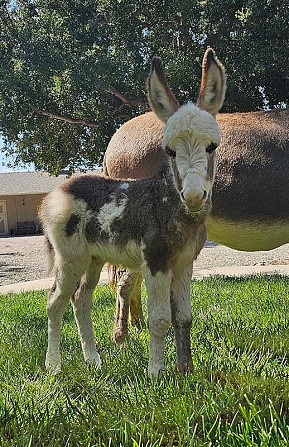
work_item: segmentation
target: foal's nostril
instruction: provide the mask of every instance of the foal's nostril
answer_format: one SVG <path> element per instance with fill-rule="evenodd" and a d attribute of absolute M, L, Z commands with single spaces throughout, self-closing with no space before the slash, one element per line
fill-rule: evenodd
<path fill-rule="evenodd" d="M 201 203 L 205 202 L 207 199 L 207 191 L 205 190 L 201 199 L 194 198 L 194 202 Z M 186 201 L 183 191 L 183 189 L 180 193 L 181 197 L 184 202 L 187 202 L 187 199 Z"/>

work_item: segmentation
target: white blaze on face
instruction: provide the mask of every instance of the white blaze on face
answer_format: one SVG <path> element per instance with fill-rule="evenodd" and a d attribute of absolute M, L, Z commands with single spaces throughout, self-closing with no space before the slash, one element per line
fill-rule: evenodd
<path fill-rule="evenodd" d="M 175 149 L 176 147 L 176 161 L 179 174 L 182 181 L 182 195 L 186 202 L 193 205 L 197 202 L 201 202 L 205 194 L 206 196 L 210 186 L 206 180 L 208 159 L 207 160 L 206 147 L 193 135 L 189 133 L 181 139 L 177 139 Z"/>
<path fill-rule="evenodd" d="M 176 152 L 176 163 L 182 186 L 181 196 L 186 205 L 190 208 L 201 208 L 203 204 L 207 199 L 214 180 L 207 177 L 208 163 L 209 158 L 215 156 L 206 152 L 207 147 L 213 142 L 218 145 L 220 141 L 220 136 L 218 126 L 214 117 L 207 112 L 200 109 L 191 102 L 180 108 L 168 121 L 165 127 L 163 145 L 168 147 Z"/>

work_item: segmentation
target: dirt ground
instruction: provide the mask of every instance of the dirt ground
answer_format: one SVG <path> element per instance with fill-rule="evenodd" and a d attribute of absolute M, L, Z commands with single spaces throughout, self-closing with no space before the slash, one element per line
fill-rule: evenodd
<path fill-rule="evenodd" d="M 43 236 L 23 236 L 25 237 L 0 238 L 0 285 L 4 285 L 44 278 L 46 275 L 46 258 L 44 248 L 44 240 Z M 199 268 L 210 268 L 226 266 L 254 265 L 258 264 L 265 265 L 272 264 L 277 265 L 289 263 L 289 244 L 267 252 L 241 252 L 207 241 L 205 246 L 194 265 Z"/>

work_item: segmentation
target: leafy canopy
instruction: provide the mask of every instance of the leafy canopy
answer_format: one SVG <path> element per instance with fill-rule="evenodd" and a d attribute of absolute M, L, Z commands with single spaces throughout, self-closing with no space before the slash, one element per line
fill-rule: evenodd
<path fill-rule="evenodd" d="M 264 100 L 269 107 L 285 107 L 289 102 L 289 44 L 289 10 L 287 0 L 221 0 L 214 2 L 207 0 L 182 0 L 178 1 L 154 0 L 20 0 L 7 1 L 2 0 L 0 4 L 0 132 L 4 139 L 4 151 L 14 157 L 16 164 L 33 162 L 36 168 L 56 174 L 67 167 L 71 172 L 81 166 L 89 168 L 101 163 L 106 146 L 118 126 L 129 118 L 146 110 L 145 81 L 152 55 L 163 57 L 171 87 L 180 101 L 196 98 L 200 80 L 202 54 L 210 44 L 225 65 L 228 75 L 228 91 L 223 111 L 244 111 L 260 109 L 264 106 Z"/>

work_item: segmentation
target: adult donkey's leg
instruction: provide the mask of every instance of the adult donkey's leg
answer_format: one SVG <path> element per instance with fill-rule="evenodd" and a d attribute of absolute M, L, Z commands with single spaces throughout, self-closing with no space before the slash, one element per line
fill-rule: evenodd
<path fill-rule="evenodd" d="M 118 270 L 117 277 L 117 289 L 116 312 L 116 316 L 114 328 L 114 341 L 119 344 L 124 342 L 128 333 L 128 316 L 130 310 L 130 320 L 132 325 L 138 327 L 139 329 L 144 326 L 144 322 L 141 299 L 141 289 L 142 275 L 138 273 L 125 270 Z"/>
<path fill-rule="evenodd" d="M 171 323 L 170 291 L 172 275 L 170 271 L 166 273 L 159 272 L 154 275 L 153 276 L 148 268 L 144 268 L 143 272 L 148 294 L 148 322 L 150 337 L 150 348 L 148 373 L 151 378 L 157 378 L 160 373 L 165 370 L 164 363 L 164 350 L 165 336 Z"/>
<path fill-rule="evenodd" d="M 141 296 L 141 290 L 142 276 L 139 272 L 136 276 L 133 289 L 131 292 L 130 297 L 130 322 L 132 326 L 136 326 L 139 330 L 140 329 L 144 326 L 144 320 L 142 307 Z"/>
<path fill-rule="evenodd" d="M 130 300 L 131 293 L 133 292 L 136 280 L 138 273 L 129 272 L 128 270 L 118 270 L 117 275 L 117 289 L 116 312 L 116 316 L 114 328 L 114 332 L 113 336 L 116 343 L 120 344 L 124 342 L 127 336 L 128 330 L 128 320 Z"/>
<path fill-rule="evenodd" d="M 190 341 L 190 333 L 192 321 L 190 294 L 190 289 L 192 270 L 192 265 L 190 265 L 179 275 L 173 276 L 171 287 L 171 301 L 172 321 L 175 333 L 178 369 L 182 372 L 193 370 Z"/>
<path fill-rule="evenodd" d="M 93 257 L 90 265 L 86 272 L 82 277 L 78 288 L 71 299 L 79 332 L 80 336 L 83 354 L 85 360 L 93 363 L 98 366 L 101 365 L 101 361 L 95 345 L 93 326 L 91 317 L 92 301 L 93 292 L 98 282 L 103 265 Z"/>

